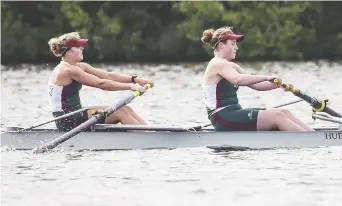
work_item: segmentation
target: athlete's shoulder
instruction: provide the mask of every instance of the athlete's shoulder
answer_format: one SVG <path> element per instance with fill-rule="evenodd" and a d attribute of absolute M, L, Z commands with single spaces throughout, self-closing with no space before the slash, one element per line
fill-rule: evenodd
<path fill-rule="evenodd" d="M 84 70 L 84 71 L 89 73 L 90 72 L 94 70 L 95 68 L 89 64 L 84 62 L 79 62 L 75 65 L 77 66 Z"/>
<path fill-rule="evenodd" d="M 222 69 L 233 68 L 234 66 L 235 65 L 231 62 L 223 58 L 214 57 L 209 63 L 209 67 L 210 67 L 216 70 Z"/>
<path fill-rule="evenodd" d="M 71 77 L 75 75 L 81 75 L 79 74 L 83 73 L 83 69 L 76 65 L 63 65 L 60 69 L 60 73 L 61 73 L 69 77 Z"/>
<path fill-rule="evenodd" d="M 76 66 L 83 68 L 91 67 L 91 65 L 85 62 L 79 62 L 75 64 L 77 65 Z"/>

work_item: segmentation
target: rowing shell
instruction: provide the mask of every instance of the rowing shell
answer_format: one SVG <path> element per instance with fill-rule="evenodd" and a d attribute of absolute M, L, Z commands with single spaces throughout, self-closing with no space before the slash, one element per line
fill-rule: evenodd
<path fill-rule="evenodd" d="M 273 131 L 262 131 L 218 132 L 211 129 L 196 131 L 187 131 L 179 127 L 153 126 L 155 132 L 137 131 L 138 130 L 147 130 L 152 126 L 142 125 L 137 126 L 123 125 L 114 125 L 98 124 L 93 126 L 93 131 L 85 131 L 58 146 L 58 148 L 81 150 L 122 150 L 133 149 L 180 148 L 199 147 L 222 148 L 249 148 L 253 149 L 276 148 L 307 148 L 327 146 L 342 146 L 342 131 L 337 128 L 318 128 L 313 132 L 295 132 Z M 22 132 L 9 131 L 1 134 L 1 148 L 10 148 L 20 150 L 31 150 L 55 139 L 63 133 L 54 129 L 34 129 Z M 161 131 L 157 131 L 159 127 Z"/>

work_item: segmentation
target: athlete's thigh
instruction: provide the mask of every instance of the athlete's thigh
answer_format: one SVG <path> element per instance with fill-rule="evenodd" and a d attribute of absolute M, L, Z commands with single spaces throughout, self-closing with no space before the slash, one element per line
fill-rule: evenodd
<path fill-rule="evenodd" d="M 279 121 L 280 115 L 283 114 L 285 118 L 285 116 L 283 113 L 277 110 L 272 109 L 268 109 L 264 111 L 260 111 L 258 116 L 257 123 L 257 130 L 264 131 L 274 130 L 278 130 L 277 121 Z"/>
<path fill-rule="evenodd" d="M 256 131 L 257 127 L 257 120 L 260 109 L 256 109 L 246 108 L 248 109 L 243 109 L 232 111 L 224 110 L 224 109 L 214 114 L 212 118 L 213 119 L 215 124 L 214 127 L 216 126 L 217 130 L 246 131 Z"/>
<path fill-rule="evenodd" d="M 71 116 L 58 120 L 55 122 L 58 129 L 65 131 L 68 131 L 78 126 L 88 120 L 88 116 L 87 111 L 87 110 L 80 112 L 79 112 Z"/>
<path fill-rule="evenodd" d="M 120 116 L 128 114 L 125 108 L 126 107 L 123 107 L 108 116 L 107 118 L 100 121 L 99 123 L 102 124 L 107 123 L 105 124 L 112 123 L 119 123 Z M 89 110 L 88 111 L 88 118 L 91 118 L 96 110 L 104 110 L 110 106 L 91 106 Z"/>

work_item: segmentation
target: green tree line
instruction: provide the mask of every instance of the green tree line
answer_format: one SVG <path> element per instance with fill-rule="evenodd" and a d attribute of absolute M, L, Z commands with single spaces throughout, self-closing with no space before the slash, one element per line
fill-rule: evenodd
<path fill-rule="evenodd" d="M 239 53 L 237 58 L 239 61 L 290 60 L 341 59 L 342 49 L 342 2 L 257 2 L 203 1 L 199 2 L 191 1 L 154 2 L 114 1 L 95 2 L 81 1 L 70 2 L 66 1 L 52 2 L 46 1 L 22 2 L 14 2 L 1 1 L 1 58 L 2 64 L 24 62 L 50 62 L 56 60 L 50 51 L 47 43 L 50 38 L 69 32 L 76 31 L 80 32 L 81 36 L 90 39 L 84 54 L 87 61 L 98 62 L 148 62 L 199 61 L 208 60 L 212 54 L 212 49 L 201 43 L 200 39 L 204 30 L 210 28 L 216 29 L 222 26 L 233 26 L 235 32 L 245 34 L 245 40 L 239 44 Z"/>

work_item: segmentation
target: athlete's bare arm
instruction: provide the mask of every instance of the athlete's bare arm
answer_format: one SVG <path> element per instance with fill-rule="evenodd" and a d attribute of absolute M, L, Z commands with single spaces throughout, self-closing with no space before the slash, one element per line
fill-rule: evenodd
<path fill-rule="evenodd" d="M 112 72 L 108 72 L 101 69 L 95 68 L 89 64 L 82 62 L 77 63 L 77 65 L 78 66 L 79 66 L 86 72 L 94 75 L 101 79 L 105 79 L 112 80 L 117 82 L 126 83 L 131 83 L 132 81 L 131 77 L 130 75 L 120 74 Z"/>
<path fill-rule="evenodd" d="M 266 91 L 275 89 L 279 88 L 279 86 L 272 83 L 268 81 L 263 81 L 265 82 L 262 82 L 254 84 L 247 86 L 255 90 L 260 91 Z M 243 74 L 250 74 L 247 72 L 238 65 L 238 64 L 231 62 L 234 68 L 236 69 L 238 73 Z"/>
<path fill-rule="evenodd" d="M 257 75 L 243 74 L 239 73 L 234 67 L 234 63 L 221 59 L 219 59 L 214 63 L 213 68 L 215 71 L 217 73 L 232 83 L 232 84 L 242 86 L 247 86 L 258 83 L 271 80 L 273 79 L 273 77 L 261 75 Z"/>
<path fill-rule="evenodd" d="M 107 79 L 102 79 L 92 74 L 86 72 L 82 69 L 77 66 L 72 66 L 74 67 L 78 67 L 78 68 L 67 67 L 63 68 L 64 72 L 71 78 L 85 85 L 98 88 L 109 91 L 128 90 L 132 90 L 132 85 L 127 83 L 123 83 L 117 82 Z"/>

